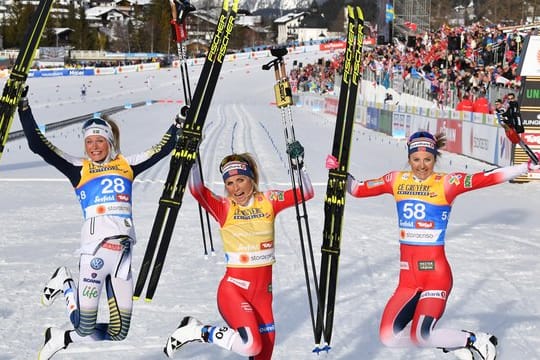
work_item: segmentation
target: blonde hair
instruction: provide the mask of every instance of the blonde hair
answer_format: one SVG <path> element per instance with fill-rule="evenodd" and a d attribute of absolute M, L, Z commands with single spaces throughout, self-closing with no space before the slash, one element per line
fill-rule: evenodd
<path fill-rule="evenodd" d="M 118 126 L 116 122 L 108 115 L 104 115 L 103 118 L 110 126 L 112 130 L 114 138 L 114 144 L 111 144 L 115 147 L 115 151 L 118 155 L 120 152 L 120 131 Z"/>

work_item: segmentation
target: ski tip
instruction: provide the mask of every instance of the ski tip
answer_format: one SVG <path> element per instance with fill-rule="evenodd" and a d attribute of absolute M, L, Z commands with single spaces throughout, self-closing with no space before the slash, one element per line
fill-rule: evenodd
<path fill-rule="evenodd" d="M 353 6 L 349 5 L 347 5 L 348 17 L 349 15 L 349 17 L 354 19 L 355 17 L 354 9 Z"/>
<path fill-rule="evenodd" d="M 364 15 L 361 7 L 359 6 L 356 7 L 357 11 L 358 17 L 362 22 L 364 19 Z"/>
<path fill-rule="evenodd" d="M 131 298 L 135 301 L 137 301 L 141 298 L 138 296 L 134 296 Z"/>
<path fill-rule="evenodd" d="M 312 351 L 312 352 L 317 354 L 317 355 L 321 353 L 321 352 L 325 352 L 328 353 L 331 348 L 328 344 L 323 344 L 323 346 L 322 346 L 319 344 L 317 344 L 315 348 Z"/>
<path fill-rule="evenodd" d="M 145 302 L 150 303 L 152 300 L 152 298 L 149 298 L 147 296 L 144 300 Z"/>

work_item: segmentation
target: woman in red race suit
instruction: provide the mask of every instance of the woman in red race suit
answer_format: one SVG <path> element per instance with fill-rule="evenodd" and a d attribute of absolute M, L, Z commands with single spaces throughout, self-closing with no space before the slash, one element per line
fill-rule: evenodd
<path fill-rule="evenodd" d="M 212 343 L 241 355 L 257 360 L 271 360 L 275 338 L 275 330 L 272 306 L 272 268 L 275 261 L 274 250 L 274 223 L 276 215 L 287 208 L 295 205 L 295 197 L 301 199 L 300 189 L 260 191 L 258 183 L 259 173 L 257 165 L 249 153 L 227 155 L 221 163 L 220 169 L 225 185 L 227 196 L 223 197 L 214 193 L 203 184 L 197 164 L 192 169 L 189 186 L 194 197 L 219 223 L 227 263 L 225 274 L 220 283 L 217 295 L 218 308 L 228 326 L 215 326 L 205 325 L 193 317 L 186 316 L 177 329 L 169 338 L 165 347 L 165 353 L 170 357 L 185 344 L 192 341 Z M 313 198 L 314 194 L 311 182 L 303 166 L 300 171 L 302 179 L 305 201 Z"/>
<path fill-rule="evenodd" d="M 458 358 L 472 360 L 475 353 L 485 360 L 494 360 L 496 356 L 497 338 L 489 333 L 437 328 L 437 322 L 443 315 L 452 287 L 452 272 L 445 254 L 445 236 L 452 205 L 457 196 L 466 192 L 505 182 L 527 172 L 529 164 L 524 164 L 500 168 L 490 171 L 471 174 L 456 172 L 448 174 L 434 171 L 434 167 L 446 140 L 442 134 L 433 135 L 428 132 L 417 132 L 410 136 L 408 143 L 408 162 L 411 169 L 407 171 L 392 171 L 377 179 L 359 181 L 349 174 L 348 179 L 348 192 L 355 197 L 366 197 L 390 194 L 396 200 L 399 231 L 400 255 L 400 272 L 398 286 L 386 305 L 381 319 L 379 335 L 384 345 L 391 347 L 403 347 L 411 345 L 422 347 L 442 348 L 445 352 L 452 351 Z M 331 154 L 327 159 L 327 168 L 335 168 L 338 162 Z"/>

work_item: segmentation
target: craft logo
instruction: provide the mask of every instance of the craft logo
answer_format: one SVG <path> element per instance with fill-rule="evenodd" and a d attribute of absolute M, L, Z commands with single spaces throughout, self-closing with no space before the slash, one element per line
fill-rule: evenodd
<path fill-rule="evenodd" d="M 429 221 L 417 220 L 416 223 L 416 228 L 421 229 L 433 229 L 434 227 L 435 226 L 433 221 Z"/>
<path fill-rule="evenodd" d="M 129 202 L 130 200 L 129 195 L 127 194 L 117 194 L 116 196 L 116 200 L 122 202 Z"/>
<path fill-rule="evenodd" d="M 260 244 L 260 249 L 263 250 L 268 249 L 272 249 L 273 247 L 273 241 L 267 241 L 269 242 L 264 242 Z"/>

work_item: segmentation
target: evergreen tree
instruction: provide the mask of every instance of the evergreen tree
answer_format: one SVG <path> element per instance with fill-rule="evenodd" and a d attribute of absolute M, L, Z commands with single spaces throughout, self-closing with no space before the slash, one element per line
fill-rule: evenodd
<path fill-rule="evenodd" d="M 6 23 L 4 34 L 4 48 L 16 48 L 20 47 L 23 38 L 27 30 L 30 21 L 36 9 L 35 5 L 27 4 L 13 4 L 8 7 Z"/>

